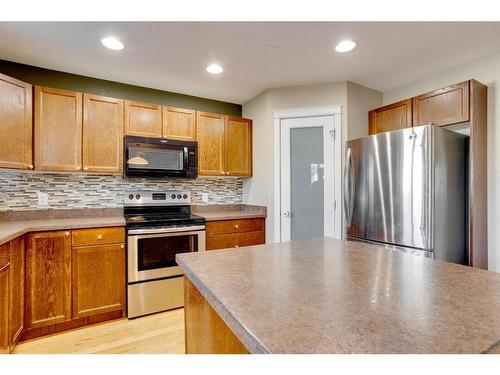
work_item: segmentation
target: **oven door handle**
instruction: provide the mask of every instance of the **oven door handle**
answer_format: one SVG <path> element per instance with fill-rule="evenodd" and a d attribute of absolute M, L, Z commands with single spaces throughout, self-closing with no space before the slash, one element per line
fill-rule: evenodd
<path fill-rule="evenodd" d="M 131 235 L 157 234 L 167 234 L 181 232 L 188 232 L 205 230 L 205 225 L 200 225 L 198 226 L 187 226 L 171 228 L 162 228 L 140 229 L 134 229 L 128 230 L 128 234 Z"/>

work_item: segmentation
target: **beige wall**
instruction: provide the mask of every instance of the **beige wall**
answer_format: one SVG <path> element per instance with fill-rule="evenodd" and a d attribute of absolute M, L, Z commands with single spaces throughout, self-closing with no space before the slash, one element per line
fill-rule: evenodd
<path fill-rule="evenodd" d="M 382 102 L 382 93 L 348 82 L 333 82 L 328 83 L 269 89 L 260 94 L 243 105 L 243 116 L 253 119 L 253 178 L 244 180 L 243 185 L 243 199 L 245 203 L 266 205 L 268 209 L 268 220 L 266 221 L 267 241 L 273 243 L 275 234 L 273 225 L 275 220 L 274 203 L 275 188 L 274 183 L 275 172 L 274 167 L 275 138 L 274 125 L 274 112 L 281 110 L 295 108 L 342 105 L 342 129 L 343 141 L 359 134 L 363 135 L 367 133 L 367 111 L 374 107 L 380 106 Z M 350 110 L 348 101 L 353 106 Z M 353 119 L 352 125 L 349 118 Z"/>
<path fill-rule="evenodd" d="M 382 93 L 378 91 L 347 81 L 347 139 L 354 139 L 368 135 L 368 111 L 381 106 L 382 104 Z"/>
<path fill-rule="evenodd" d="M 452 84 L 472 79 L 476 80 L 488 86 L 488 208 L 488 247 L 489 269 L 500 273 L 500 234 L 497 229 L 500 225 L 500 137 L 500 131 L 498 127 L 500 123 L 500 53 L 496 53 L 453 68 L 418 81 L 383 93 L 383 102 L 387 104 L 407 98 Z"/>

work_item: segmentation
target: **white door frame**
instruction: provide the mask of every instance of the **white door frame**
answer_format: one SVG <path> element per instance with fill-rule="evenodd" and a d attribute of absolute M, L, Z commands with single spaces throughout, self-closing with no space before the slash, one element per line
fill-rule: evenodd
<path fill-rule="evenodd" d="M 334 164 L 333 169 L 335 213 L 334 228 L 334 238 L 342 238 L 342 159 L 342 146 L 341 105 L 329 106 L 297 108 L 274 111 L 274 169 L 276 172 L 274 176 L 274 224 L 274 242 L 281 242 L 281 141 L 281 120 L 285 119 L 305 117 L 312 117 L 333 116 L 335 136 L 334 143 Z"/>

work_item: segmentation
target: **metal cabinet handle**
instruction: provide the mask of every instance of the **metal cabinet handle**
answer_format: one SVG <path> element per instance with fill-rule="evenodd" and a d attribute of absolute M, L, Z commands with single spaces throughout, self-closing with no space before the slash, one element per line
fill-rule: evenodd
<path fill-rule="evenodd" d="M 240 246 L 237 244 L 235 244 L 234 247 L 237 248 Z"/>
<path fill-rule="evenodd" d="M 84 167 L 83 170 L 86 171 L 90 168 L 88 167 Z"/>
<path fill-rule="evenodd" d="M 103 236 L 102 234 L 98 234 L 97 237 L 98 240 L 102 240 Z"/>
<path fill-rule="evenodd" d="M 34 166 L 32 165 L 28 165 L 28 169 L 32 170 L 33 168 L 34 170 Z"/>
<path fill-rule="evenodd" d="M 239 228 L 239 225 L 237 224 L 236 223 L 234 227 L 237 229 Z"/>
<path fill-rule="evenodd" d="M 67 238 L 70 234 L 70 232 L 69 231 L 65 231 L 64 234 Z"/>
<path fill-rule="evenodd" d="M 120 248 L 123 249 L 124 249 L 125 245 L 123 244 L 121 244 Z"/>

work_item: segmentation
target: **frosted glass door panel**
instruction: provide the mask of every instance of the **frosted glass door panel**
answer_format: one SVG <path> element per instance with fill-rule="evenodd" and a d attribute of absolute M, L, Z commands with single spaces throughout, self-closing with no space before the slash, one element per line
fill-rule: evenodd
<path fill-rule="evenodd" d="M 290 128 L 290 175 L 291 185 L 290 189 L 291 197 L 291 240 L 305 239 L 315 237 L 322 237 L 324 234 L 324 148 L 323 127 L 306 127 L 302 128 Z"/>

